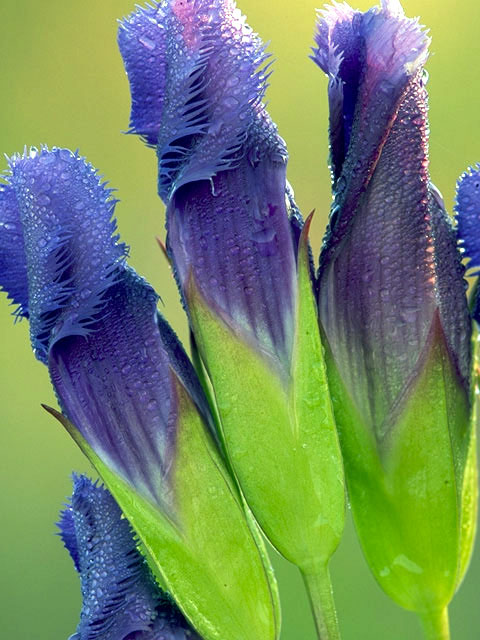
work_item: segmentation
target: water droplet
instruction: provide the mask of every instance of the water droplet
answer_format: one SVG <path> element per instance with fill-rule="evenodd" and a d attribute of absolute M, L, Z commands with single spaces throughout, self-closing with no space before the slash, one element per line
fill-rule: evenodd
<path fill-rule="evenodd" d="M 261 244 L 266 243 L 273 241 L 276 236 L 276 233 L 274 229 L 270 227 L 271 228 L 265 228 L 255 232 L 252 235 L 252 239 L 256 242 Z"/>
<path fill-rule="evenodd" d="M 83 300 L 87 299 L 92 293 L 92 292 L 89 288 L 85 288 L 81 290 L 80 294 L 80 298 Z"/>
<path fill-rule="evenodd" d="M 225 98 L 222 102 L 223 105 L 228 109 L 233 109 L 237 107 L 239 103 L 239 102 L 236 97 L 230 96 Z"/>
<path fill-rule="evenodd" d="M 156 46 L 156 43 L 145 35 L 143 35 L 139 37 L 139 42 L 145 47 L 150 50 L 154 50 Z"/>
<path fill-rule="evenodd" d="M 36 203 L 40 206 L 45 206 L 49 205 L 51 201 L 48 195 L 44 194 L 41 195 L 37 197 Z"/>

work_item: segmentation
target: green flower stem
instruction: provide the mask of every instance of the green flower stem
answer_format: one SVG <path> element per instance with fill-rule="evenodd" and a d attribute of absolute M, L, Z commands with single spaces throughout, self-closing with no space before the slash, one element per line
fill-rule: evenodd
<path fill-rule="evenodd" d="M 424 613 L 420 614 L 426 640 L 450 640 L 450 632 L 448 612 L 447 606 L 443 610 Z"/>
<path fill-rule="evenodd" d="M 340 640 L 340 633 L 333 595 L 333 591 L 328 566 L 324 566 L 314 571 L 301 571 L 308 594 L 315 622 L 318 638 L 320 640 Z"/>

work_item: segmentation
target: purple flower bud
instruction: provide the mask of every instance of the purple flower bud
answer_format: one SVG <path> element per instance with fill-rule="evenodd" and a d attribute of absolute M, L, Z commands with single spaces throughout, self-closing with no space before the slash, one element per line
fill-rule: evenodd
<path fill-rule="evenodd" d="M 13 248 L 5 259 L 18 261 L 17 271 L 0 270 L 0 283 L 29 313 L 32 343 L 37 357 L 48 365 L 53 383 L 63 410 L 100 457 L 145 496 L 169 510 L 174 509 L 169 477 L 174 458 L 177 414 L 175 384 L 180 379 L 208 420 L 209 413 L 193 369 L 174 333 L 156 311 L 158 297 L 151 287 L 125 264 L 126 246 L 119 241 L 113 216 L 115 202 L 95 170 L 80 157 L 64 149 L 43 150 L 11 158 L 7 184 L 2 193 L 7 196 L 0 210 L 1 219 L 16 216 L 19 242 L 15 245 L 7 238 Z M 25 272 L 28 276 L 28 297 L 16 294 L 24 288 Z M 5 225 L 0 234 L 0 242 L 4 242 Z"/>
<path fill-rule="evenodd" d="M 185 640 L 199 637 L 190 627 L 172 600 L 157 585 L 144 559 L 138 550 L 134 535 L 127 520 L 123 518 L 119 507 L 109 492 L 86 477 L 73 475 L 73 493 L 60 518 L 58 525 L 62 539 L 80 576 L 83 602 L 79 625 L 70 640 L 157 640 Z"/>
<path fill-rule="evenodd" d="M 173 259 L 180 288 L 185 295 L 191 277 L 210 307 L 241 335 L 258 345 L 259 349 L 276 360 L 283 374 L 288 373 L 292 346 L 296 285 L 295 249 L 287 212 L 286 191 L 287 150 L 262 102 L 268 78 L 264 46 L 231 0 L 171 0 L 138 11 L 123 21 L 119 33 L 119 43 L 132 89 L 131 131 L 143 136 L 148 143 L 156 146 L 159 165 L 159 193 L 167 205 L 168 249 Z"/>
<path fill-rule="evenodd" d="M 32 343 L 40 360 L 47 364 L 63 415 L 45 407 L 58 418 L 96 468 L 137 533 L 155 574 L 172 594 L 193 626 L 212 639 L 278 637 L 275 585 L 270 579 L 268 563 L 249 526 L 236 488 L 226 468 L 216 441 L 210 410 L 196 373 L 171 328 L 157 312 L 158 295 L 125 263 L 126 247 L 118 241 L 110 190 L 105 188 L 95 170 L 76 154 L 60 149 L 42 149 L 11 159 L 5 190 L 10 196 L 6 203 L 0 197 L 0 221 L 13 217 L 20 222 L 19 246 L 12 248 L 11 236 L 3 237 L 4 227 L 0 231 L 0 243 L 15 252 L 5 260 L 7 265 L 17 258 L 23 262 L 18 281 L 12 281 L 12 274 L 0 271 L 0 282 L 10 296 L 18 300 L 29 313 Z M 85 624 L 100 628 L 98 640 L 117 640 L 126 626 L 107 621 L 105 616 L 118 602 L 125 584 L 122 577 L 111 602 L 104 603 L 100 592 L 89 593 L 84 611 Z M 133 628 L 128 640 L 181 640 L 190 634 L 185 628 L 172 629 L 159 614 L 152 625 Z M 82 554 L 73 540 L 74 531 L 66 516 L 63 538 L 81 568 Z M 136 603 L 128 601 L 118 614 L 129 616 Z M 75 640 L 94 638 L 81 626 Z M 28 295 L 20 293 L 27 273 Z M 86 573 L 84 577 L 88 584 L 96 587 Z M 98 611 L 91 611 L 98 600 Z"/>
<path fill-rule="evenodd" d="M 471 325 L 465 292 L 464 272 L 455 233 L 440 194 L 430 182 L 428 170 L 428 109 L 423 66 L 427 58 L 429 40 L 416 20 L 406 18 L 397 0 L 383 0 L 381 5 L 363 14 L 337 3 L 320 15 L 314 59 L 329 76 L 330 132 L 334 201 L 321 254 L 318 287 L 319 319 L 324 334 L 329 379 L 354 519 L 366 559 L 380 585 L 397 603 L 430 621 L 445 610 L 463 577 L 472 548 L 476 516 L 476 447 L 471 415 Z"/>
<path fill-rule="evenodd" d="M 455 236 L 441 197 L 430 182 L 428 172 L 428 148 L 427 98 L 423 69 L 428 53 L 429 39 L 416 21 L 405 17 L 399 3 L 385 0 L 381 6 L 360 14 L 344 4 L 336 4 L 320 13 L 313 60 L 329 75 L 330 133 L 334 198 L 329 225 L 320 257 L 319 288 L 320 318 L 336 364 L 347 387 L 367 423 L 372 425 L 377 438 L 382 438 L 390 429 L 390 414 L 420 362 L 419 357 L 429 338 L 435 317 L 439 316 L 449 351 L 463 386 L 467 391 L 470 371 L 470 326 L 466 302 L 462 268 L 456 246 Z"/>

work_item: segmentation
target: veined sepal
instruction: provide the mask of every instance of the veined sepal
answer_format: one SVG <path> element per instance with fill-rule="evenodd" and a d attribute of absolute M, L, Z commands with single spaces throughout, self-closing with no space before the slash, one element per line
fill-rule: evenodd
<path fill-rule="evenodd" d="M 476 497 L 473 483 L 475 475 L 474 442 L 471 432 L 469 398 L 453 364 L 437 311 L 434 317 L 426 343 L 415 373 L 389 416 L 384 438 L 380 442 L 362 419 L 340 377 L 327 344 L 327 360 L 329 380 L 343 454 L 351 506 L 358 534 L 368 563 L 376 579 L 387 594 L 400 605 L 425 617 L 445 609 L 453 596 L 466 567 L 473 539 L 472 522 L 474 518 Z"/>
<path fill-rule="evenodd" d="M 345 483 L 342 457 L 329 390 L 323 348 L 319 332 L 317 308 L 312 287 L 308 236 L 313 214 L 306 219 L 299 240 L 297 261 L 298 287 L 296 322 L 292 367 L 291 405 L 294 411 L 293 424 L 297 431 L 297 437 L 300 442 L 305 464 L 308 470 L 304 477 L 311 479 L 305 488 L 305 494 L 314 493 L 318 511 L 318 520 L 312 528 L 304 532 L 304 536 L 312 536 L 304 547 L 318 550 L 313 565 L 326 564 L 339 544 L 345 524 Z M 308 571 L 310 567 L 300 566 Z"/>
<path fill-rule="evenodd" d="M 186 287 L 186 298 L 196 342 L 212 383 L 221 421 L 222 439 L 242 491 L 263 531 L 281 554 L 305 571 L 326 564 L 339 542 L 343 530 L 345 505 L 342 462 L 328 389 L 310 273 L 306 224 L 299 247 L 297 315 L 291 375 L 286 379 L 273 360 L 237 332 L 220 312 L 209 306 L 199 290 L 191 272 Z"/>
<path fill-rule="evenodd" d="M 160 585 L 172 595 L 186 617 L 205 640 L 276 640 L 279 635 L 280 618 L 275 580 L 264 549 L 257 546 L 258 537 L 244 513 L 241 499 L 209 434 L 202 422 L 191 400 L 179 382 L 177 388 L 179 408 L 178 432 L 171 481 L 174 494 L 175 514 L 168 514 L 143 497 L 101 460 L 72 423 L 56 410 L 46 407 L 64 426 L 96 469 L 136 532 L 150 566 Z"/>
<path fill-rule="evenodd" d="M 465 467 L 463 477 L 461 500 L 460 543 L 460 555 L 456 589 L 460 587 L 469 565 L 473 551 L 477 528 L 478 502 L 478 465 L 477 442 L 478 404 L 479 372 L 478 368 L 479 346 L 479 339 L 477 325 L 473 322 L 472 343 L 472 372 L 471 377 L 470 400 L 471 411 Z"/>

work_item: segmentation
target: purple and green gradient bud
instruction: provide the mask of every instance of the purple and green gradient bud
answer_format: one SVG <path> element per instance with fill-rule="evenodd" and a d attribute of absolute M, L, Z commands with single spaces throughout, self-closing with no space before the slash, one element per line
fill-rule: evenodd
<path fill-rule="evenodd" d="M 144 558 L 138 549 L 134 534 L 127 520 L 122 517 L 121 510 L 108 490 L 84 476 L 73 475 L 73 494 L 61 514 L 59 523 L 60 535 L 73 561 L 81 581 L 82 607 L 79 625 L 69 640 L 126 640 L 175 640 L 200 639 L 196 632 L 192 630 L 171 598 L 159 588 Z"/>
<path fill-rule="evenodd" d="M 327 75 L 330 112 L 330 160 L 334 200 L 320 257 L 318 300 L 320 323 L 326 346 L 329 376 L 354 516 L 366 556 L 380 584 L 401 605 L 420 612 L 446 607 L 462 575 L 458 558 L 471 543 L 472 520 L 465 524 L 462 504 L 467 504 L 465 482 L 472 462 L 471 393 L 471 325 L 465 292 L 464 272 L 453 226 L 428 172 L 428 109 L 424 70 L 430 40 L 417 20 L 406 18 L 398 0 L 383 0 L 381 6 L 362 13 L 338 2 L 319 13 L 313 59 Z"/>
<path fill-rule="evenodd" d="M 115 202 L 95 170 L 82 158 L 66 149 L 42 149 L 11 158 L 0 201 L 0 219 L 9 221 L 0 228 L 0 247 L 5 247 L 5 266 L 19 260 L 24 267 L 0 272 L 0 284 L 29 319 L 32 344 L 37 357 L 47 365 L 63 414 L 51 409 L 97 469 L 142 542 L 156 577 L 176 599 L 184 614 L 207 640 L 266 637 L 275 640 L 278 632 L 275 586 L 270 578 L 268 561 L 246 516 L 241 497 L 229 475 L 217 445 L 208 404 L 196 374 L 177 337 L 157 310 L 158 295 L 126 262 L 126 247 L 119 239 L 113 214 Z"/>
<path fill-rule="evenodd" d="M 159 172 L 158 191 L 166 206 L 167 246 L 200 354 L 211 381 L 220 416 L 220 435 L 250 508 L 273 544 L 289 559 L 306 571 L 327 563 L 340 539 L 344 518 L 343 470 L 326 380 L 311 281 L 307 233 L 286 178 L 287 149 L 263 103 L 269 73 L 265 48 L 232 0 L 168 0 L 137 11 L 121 23 L 118 40 L 132 91 L 131 132 L 139 135 L 157 151 Z"/>
<path fill-rule="evenodd" d="M 286 200 L 286 148 L 262 102 L 266 87 L 267 72 L 265 48 L 260 40 L 245 23 L 245 19 L 231 0 L 172 0 L 139 11 L 123 21 L 119 33 L 119 43 L 132 89 L 131 131 L 140 135 L 157 150 L 159 173 L 159 193 L 167 206 L 168 249 L 173 259 L 180 288 L 185 296 L 189 278 L 193 279 L 210 306 L 248 340 L 254 341 L 287 372 L 292 352 L 296 278 L 295 251 L 290 229 Z"/>
<path fill-rule="evenodd" d="M 177 410 L 175 399 L 175 379 L 181 379 L 207 415 L 202 393 L 190 364 L 174 335 L 157 313 L 158 296 L 149 285 L 125 264 L 126 248 L 119 240 L 113 215 L 115 200 L 94 169 L 76 154 L 64 149 L 42 150 L 11 158 L 10 171 L 3 193 L 9 206 L 7 213 L 21 229 L 18 236 L 20 246 L 24 247 L 23 265 L 27 283 L 18 279 L 18 285 L 27 295 L 25 299 L 16 298 L 22 309 L 28 309 L 32 345 L 37 358 L 48 365 L 53 384 L 64 412 L 103 459 L 148 499 L 173 510 L 169 475 L 175 453 Z M 0 274 L 1 279 L 13 277 L 7 269 Z"/>

